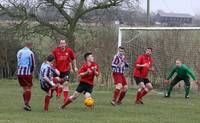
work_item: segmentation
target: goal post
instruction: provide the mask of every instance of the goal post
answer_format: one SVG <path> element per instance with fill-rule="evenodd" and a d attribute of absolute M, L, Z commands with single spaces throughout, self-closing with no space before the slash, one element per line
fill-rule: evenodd
<path fill-rule="evenodd" d="M 145 30 L 147 31 L 150 30 L 148 31 L 153 30 L 200 30 L 200 27 L 119 27 L 118 32 L 118 47 L 121 46 L 122 40 L 122 31 L 129 30 Z"/>
<path fill-rule="evenodd" d="M 150 76 L 156 84 L 161 83 L 162 80 L 165 79 L 169 72 L 176 59 L 180 59 L 191 68 L 194 72 L 198 79 L 200 79 L 200 27 L 119 27 L 118 34 L 118 47 L 120 46 L 124 46 L 126 50 L 127 59 L 129 62 L 131 67 L 135 66 L 133 65 L 138 55 L 144 53 L 144 49 L 147 47 L 151 47 L 153 48 L 153 52 L 152 56 L 154 60 L 154 65 L 157 70 L 158 74 L 157 73 L 156 78 L 154 75 L 150 74 Z"/>

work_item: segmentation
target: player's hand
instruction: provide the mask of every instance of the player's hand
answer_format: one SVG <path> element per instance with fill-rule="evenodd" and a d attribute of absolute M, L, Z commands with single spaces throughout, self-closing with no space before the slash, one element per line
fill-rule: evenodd
<path fill-rule="evenodd" d="M 97 70 L 97 66 L 95 66 L 91 68 L 94 72 Z"/>
<path fill-rule="evenodd" d="M 92 70 L 88 68 L 87 70 L 88 74 L 91 74 L 93 71 Z"/>
<path fill-rule="evenodd" d="M 168 80 L 164 80 L 164 84 L 167 85 L 171 82 Z"/>
<path fill-rule="evenodd" d="M 72 73 L 75 71 L 71 68 L 70 71 Z"/>
<path fill-rule="evenodd" d="M 147 62 L 146 64 L 145 62 L 144 67 L 149 68 L 150 66 Z"/>
<path fill-rule="evenodd" d="M 78 68 L 76 66 L 74 69 L 75 72 L 78 72 Z"/>
<path fill-rule="evenodd" d="M 50 85 L 53 87 L 55 87 L 55 83 L 52 81 L 50 81 Z"/>
<path fill-rule="evenodd" d="M 198 85 L 199 84 L 198 80 L 194 80 L 193 82 Z"/>

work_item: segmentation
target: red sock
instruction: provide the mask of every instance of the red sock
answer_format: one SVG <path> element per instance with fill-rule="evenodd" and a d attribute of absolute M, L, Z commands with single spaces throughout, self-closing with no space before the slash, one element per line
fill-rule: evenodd
<path fill-rule="evenodd" d="M 116 101 L 119 96 L 120 90 L 119 89 L 115 89 L 113 95 L 113 101 L 116 102 Z"/>
<path fill-rule="evenodd" d="M 148 93 L 144 88 L 141 92 L 140 98 L 144 97 L 144 96 Z"/>
<path fill-rule="evenodd" d="M 27 93 L 23 92 L 23 96 L 24 104 L 26 104 L 26 94 Z"/>
<path fill-rule="evenodd" d="M 63 104 L 61 108 L 65 108 L 65 106 L 66 106 L 72 102 L 72 101 L 69 97 L 64 104 L 64 106 Z"/>
<path fill-rule="evenodd" d="M 29 104 L 31 97 L 31 91 L 27 91 L 27 103 Z"/>
<path fill-rule="evenodd" d="M 57 97 L 60 97 L 61 96 L 62 88 L 60 87 L 58 87 L 56 91 L 57 93 Z"/>
<path fill-rule="evenodd" d="M 31 97 L 31 91 L 26 91 L 23 93 L 24 103 L 28 105 L 30 101 Z"/>
<path fill-rule="evenodd" d="M 120 94 L 119 98 L 117 102 L 121 102 L 125 96 L 126 95 L 126 91 L 122 91 Z"/>
<path fill-rule="evenodd" d="M 51 97 L 47 95 L 45 96 L 44 105 L 44 110 L 47 111 L 48 111 L 49 104 Z"/>
<path fill-rule="evenodd" d="M 64 103 L 68 98 L 68 91 L 63 91 L 64 99 Z"/>
<path fill-rule="evenodd" d="M 136 97 L 136 102 L 140 100 L 141 95 L 141 91 L 138 91 Z"/>

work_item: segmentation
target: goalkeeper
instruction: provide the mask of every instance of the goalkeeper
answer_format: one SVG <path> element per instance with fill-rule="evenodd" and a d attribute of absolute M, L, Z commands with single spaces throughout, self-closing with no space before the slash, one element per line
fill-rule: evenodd
<path fill-rule="evenodd" d="M 176 63 L 173 67 L 170 73 L 167 78 L 168 79 L 163 82 L 166 84 L 167 84 L 171 81 L 168 80 L 171 79 L 175 72 L 177 74 L 172 81 L 169 86 L 166 95 L 165 93 L 165 97 L 170 97 L 171 92 L 174 86 L 182 80 L 184 81 L 185 85 L 185 98 L 189 98 L 190 86 L 190 76 L 194 81 L 195 83 L 199 82 L 197 81 L 195 76 L 194 74 L 188 66 L 182 63 L 182 62 L 179 58 L 178 60 L 177 58 Z"/>

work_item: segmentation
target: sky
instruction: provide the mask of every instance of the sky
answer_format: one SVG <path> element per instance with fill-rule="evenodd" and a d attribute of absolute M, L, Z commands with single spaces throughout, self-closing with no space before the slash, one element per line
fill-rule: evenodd
<path fill-rule="evenodd" d="M 187 13 L 193 15 L 200 15 L 200 0 L 150 0 L 150 11 L 153 12 L 157 12 L 158 10 L 162 10 L 166 12 L 183 13 Z M 140 6 L 144 9 L 146 10 L 147 2 L 147 0 L 140 0 Z"/>

